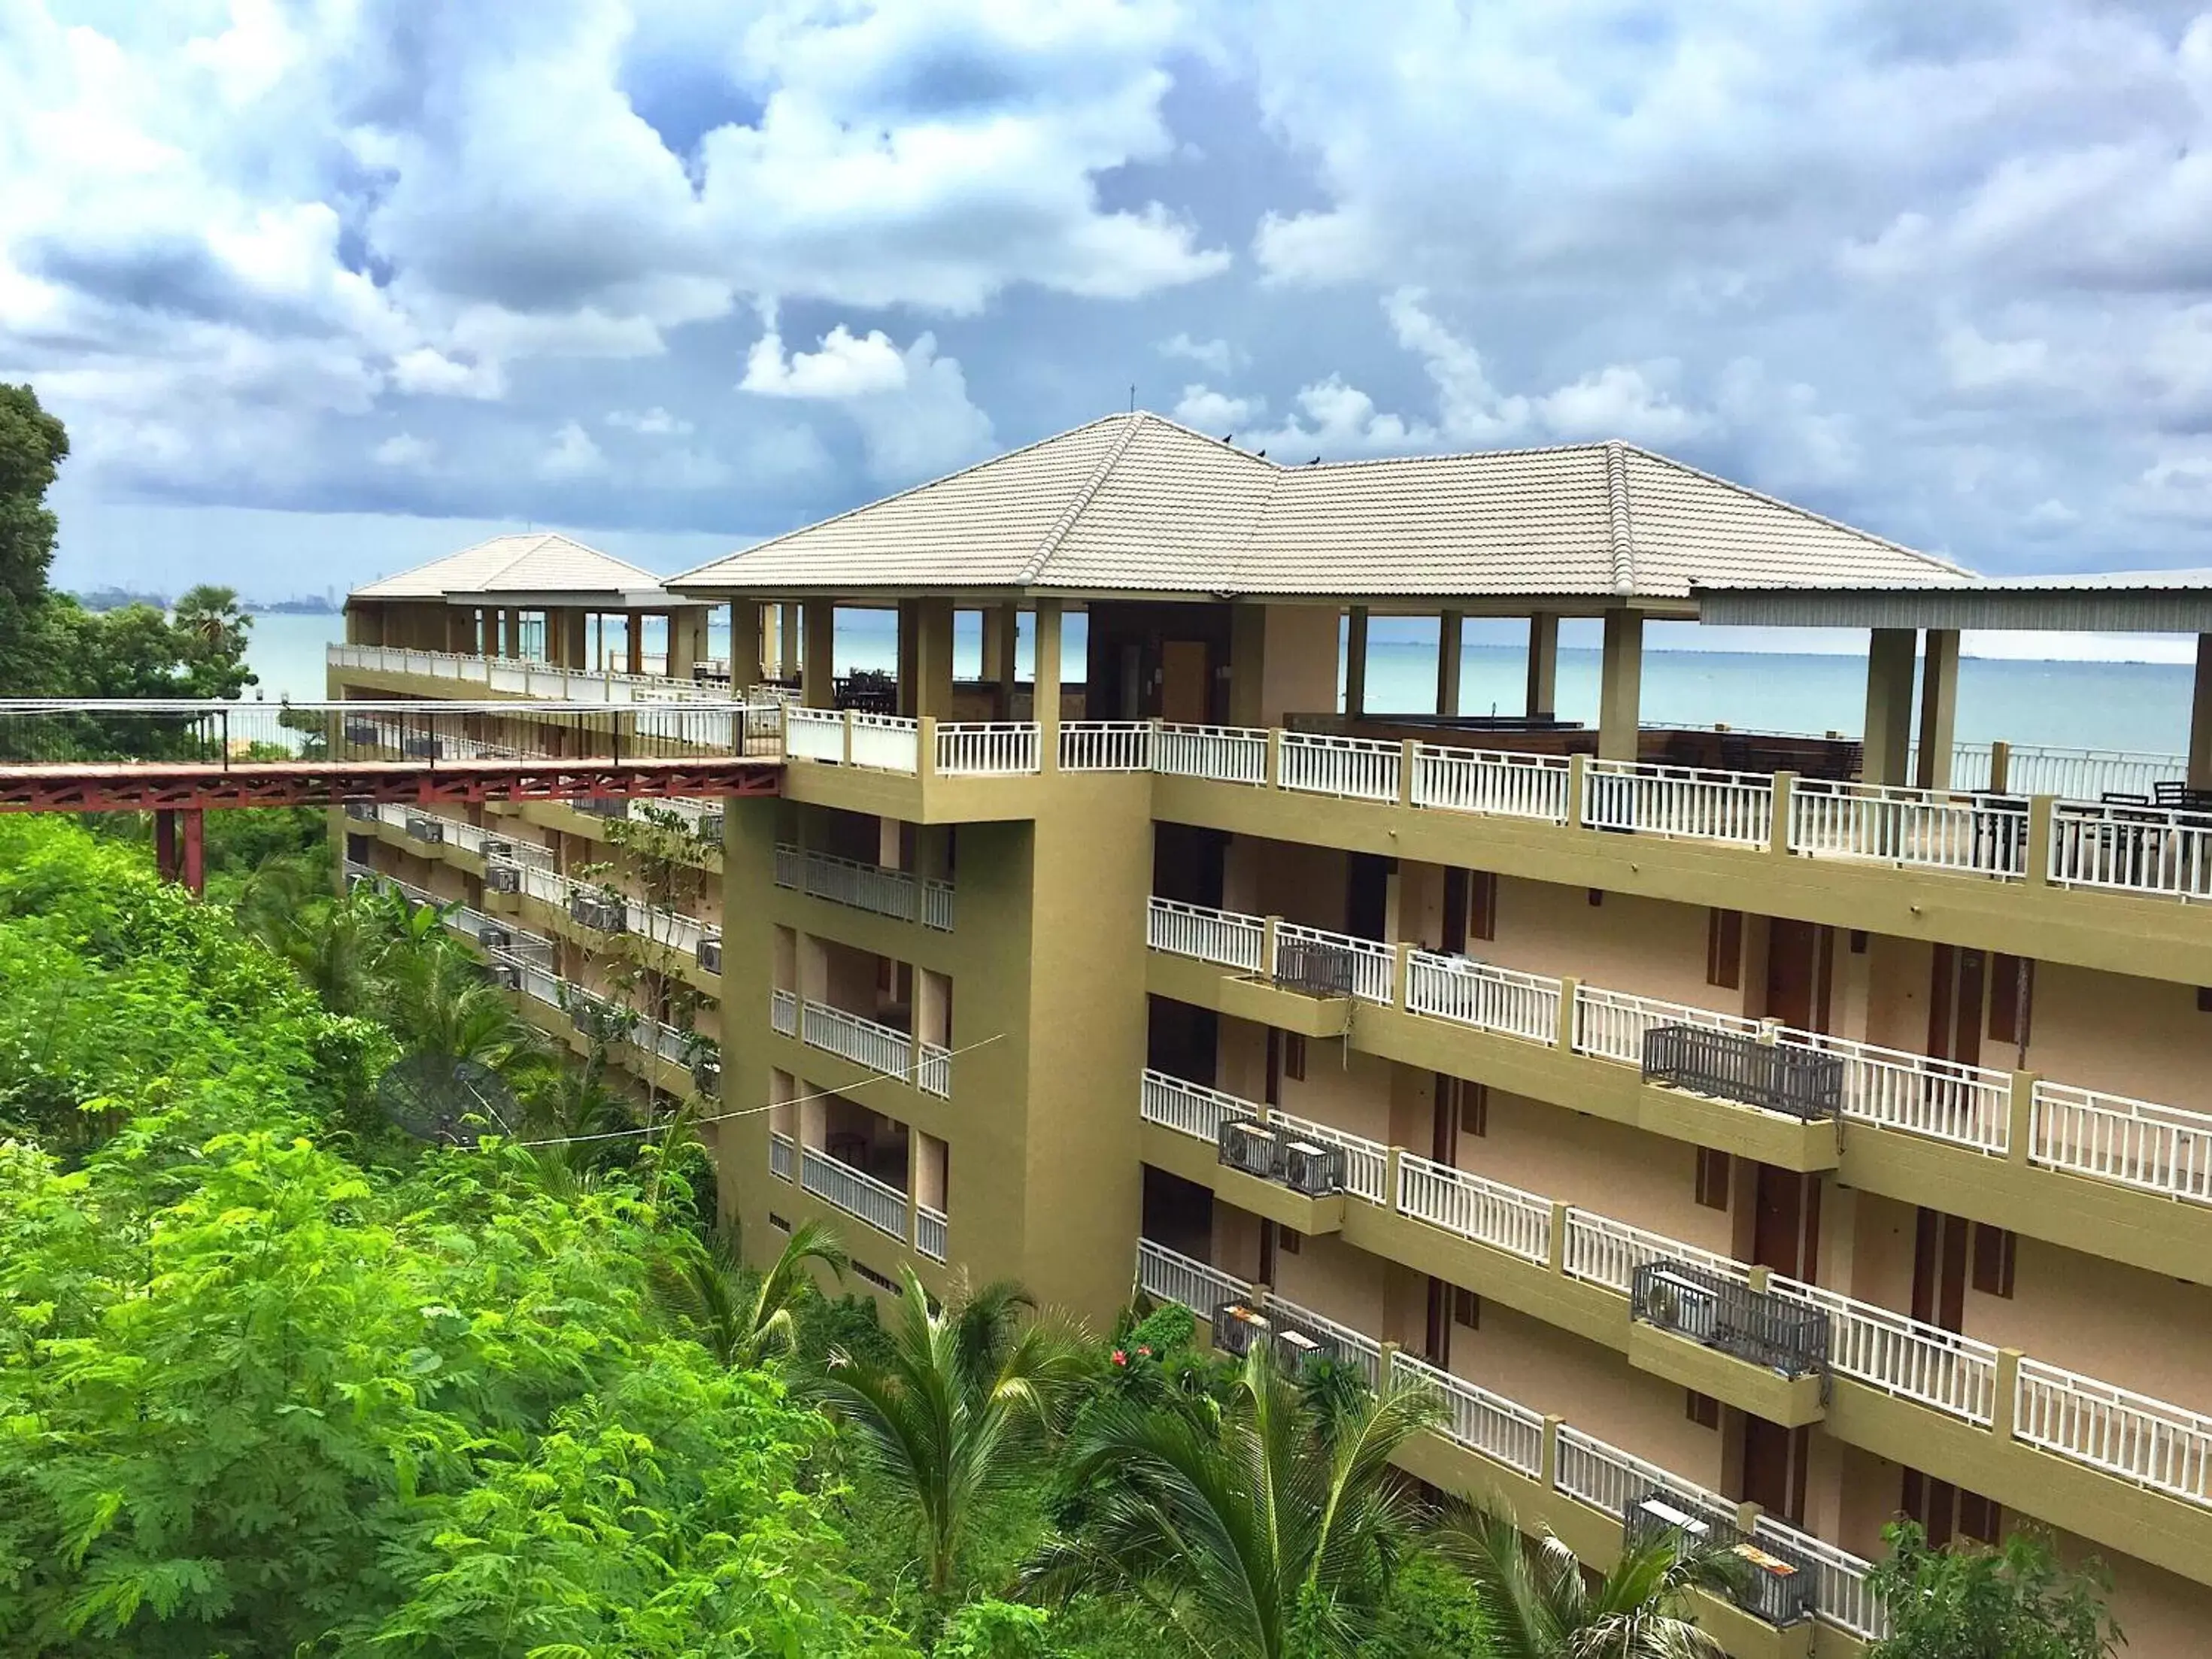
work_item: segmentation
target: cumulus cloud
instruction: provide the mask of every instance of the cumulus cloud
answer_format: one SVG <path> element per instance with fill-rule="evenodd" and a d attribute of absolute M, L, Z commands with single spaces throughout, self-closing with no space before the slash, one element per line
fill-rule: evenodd
<path fill-rule="evenodd" d="M 908 386 L 908 366 L 905 357 L 882 331 L 871 331 L 866 337 L 855 337 L 841 323 L 820 339 L 818 350 L 787 354 L 772 316 L 764 331 L 748 353 L 741 389 L 762 396 L 830 400 L 842 400 L 902 390 Z"/>
<path fill-rule="evenodd" d="M 380 465 L 396 469 L 410 470 L 428 467 L 434 456 L 434 447 L 426 441 L 404 432 L 387 438 L 377 445 L 372 453 L 372 459 Z"/>
<path fill-rule="evenodd" d="M 617 410 L 608 413 L 604 418 L 605 424 L 643 436 L 686 436 L 695 430 L 694 423 L 672 415 L 665 409 L 656 406 L 641 411 Z"/>
<path fill-rule="evenodd" d="M 1179 331 L 1170 338 L 1159 343 L 1157 349 L 1164 357 L 1191 361 L 1217 378 L 1227 377 L 1237 368 L 1241 356 L 1225 338 L 1194 339 L 1186 331 Z"/>
<path fill-rule="evenodd" d="M 810 401 L 834 405 L 851 419 L 863 439 L 869 477 L 881 483 L 904 483 L 979 458 L 987 452 L 994 434 L 990 419 L 969 400 L 964 374 L 957 360 L 939 355 L 934 334 L 924 331 L 902 351 L 879 329 L 858 337 L 842 323 L 830 328 L 813 351 L 787 351 L 773 307 L 764 309 L 763 332 L 748 350 L 739 390 L 765 398 Z"/>
<path fill-rule="evenodd" d="M 1264 410 L 1265 398 L 1232 395 L 1215 391 L 1201 382 L 1186 386 L 1172 412 L 1175 419 L 1200 431 L 1220 431 L 1226 436 Z"/>
<path fill-rule="evenodd" d="M 605 458 L 600 448 L 580 424 L 572 420 L 565 423 L 554 435 L 552 442 L 539 457 L 535 469 L 540 477 L 555 482 L 568 482 L 600 474 L 608 470 Z"/>

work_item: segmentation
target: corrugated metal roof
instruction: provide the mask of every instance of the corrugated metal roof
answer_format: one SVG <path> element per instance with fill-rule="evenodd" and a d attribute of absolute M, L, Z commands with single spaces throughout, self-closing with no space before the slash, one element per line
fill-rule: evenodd
<path fill-rule="evenodd" d="M 1939 588 L 1873 582 L 1795 584 L 1729 582 L 1699 586 L 1695 593 L 1701 620 L 1720 625 L 2159 633 L 2212 632 L 2212 569 L 2187 569 L 1975 579 Z"/>
<path fill-rule="evenodd" d="M 635 595 L 659 591 L 661 580 L 652 573 L 553 532 L 499 535 L 459 551 L 356 589 L 350 598 L 376 599 L 440 599 L 462 595 L 579 593 Z"/>
<path fill-rule="evenodd" d="M 1959 568 L 1623 443 L 1300 466 L 1282 466 L 1146 412 L 1109 417 L 712 562 L 671 580 L 671 587 L 696 592 L 994 588 L 1342 596 L 1686 598 L 1694 580 L 1720 579 L 1948 583 L 1966 579 Z"/>

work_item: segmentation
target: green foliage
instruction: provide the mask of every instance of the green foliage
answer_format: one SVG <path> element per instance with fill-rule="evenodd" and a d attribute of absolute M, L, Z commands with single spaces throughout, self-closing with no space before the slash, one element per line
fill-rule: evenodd
<path fill-rule="evenodd" d="M 36 620 L 45 599 L 58 522 L 43 501 L 70 447 L 65 430 L 58 418 L 45 411 L 30 386 L 0 383 L 0 693 L 31 689 L 33 676 L 44 672 L 36 656 Z"/>
<path fill-rule="evenodd" d="M 1481 1598 L 1473 1582 L 1430 1551 L 1417 1551 L 1399 1569 L 1370 1634 L 1357 1644 L 1358 1659 L 1480 1659 L 1494 1652 L 1491 1628 Z"/>
<path fill-rule="evenodd" d="M 966 1603 L 953 1612 L 932 1650 L 934 1659 L 1046 1659 L 1048 1652 L 1045 1634 L 1049 1615 L 1038 1607 L 988 1599 Z"/>
<path fill-rule="evenodd" d="M 1892 1556 L 1878 1565 L 1871 1581 L 1890 1607 L 1892 1635 L 1872 1648 L 1869 1659 L 2106 1659 L 2124 1639 L 2105 1607 L 2111 1577 L 2094 1559 L 2075 1571 L 2060 1566 L 2049 1538 L 2031 1530 L 2015 1529 L 1998 1550 L 1964 1547 L 1932 1550 L 1917 1524 L 1900 1522 L 1885 1529 Z"/>

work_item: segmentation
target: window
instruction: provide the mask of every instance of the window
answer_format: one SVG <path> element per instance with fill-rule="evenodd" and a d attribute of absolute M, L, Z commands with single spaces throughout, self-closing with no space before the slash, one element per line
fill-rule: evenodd
<path fill-rule="evenodd" d="M 2016 1236 L 2010 1231 L 1977 1223 L 1973 1231 L 1972 1285 L 1978 1292 L 2008 1299 L 2014 1296 Z"/>
<path fill-rule="evenodd" d="M 1724 1211 L 1729 1208 L 1730 1158 L 1727 1153 L 1709 1148 L 1698 1148 L 1697 1157 L 1695 1202 L 1703 1206 Z"/>
<path fill-rule="evenodd" d="M 1471 872 L 1470 892 L 1469 936 L 1476 939 L 1494 940 L 1497 935 L 1498 878 L 1493 872 Z"/>
<path fill-rule="evenodd" d="M 1587 902 L 1592 908 L 1598 908 L 1602 905 L 1604 896 L 1603 890 L 1596 888 L 1589 888 L 1587 892 Z"/>
<path fill-rule="evenodd" d="M 771 1212 L 768 1218 L 771 1225 L 778 1231 L 787 1233 L 792 1231 L 792 1224 L 787 1218 Z"/>
<path fill-rule="evenodd" d="M 1741 988 L 1744 916 L 1741 911 L 1716 908 L 1709 911 L 1708 946 L 1706 977 L 1709 985 L 1732 989 Z"/>
<path fill-rule="evenodd" d="M 1867 953 L 1869 947 L 1869 935 L 1867 930 L 1855 928 L 1849 933 L 1849 950 L 1851 954 L 1863 955 Z"/>
<path fill-rule="evenodd" d="M 1283 1255 L 1296 1256 L 1302 1252 L 1302 1235 L 1293 1229 L 1280 1224 L 1274 1224 L 1279 1250 Z"/>
<path fill-rule="evenodd" d="M 1470 1329 L 1480 1329 L 1481 1302 L 1477 1294 L 1462 1287 L 1455 1286 L 1452 1292 L 1452 1316 L 1454 1324 Z"/>
<path fill-rule="evenodd" d="M 1285 1033 L 1283 1038 L 1283 1075 L 1290 1080 L 1303 1082 L 1306 1078 L 1306 1041 L 1303 1034 Z"/>
<path fill-rule="evenodd" d="M 1686 1391 L 1686 1414 L 1687 1420 L 1702 1428 L 1717 1430 L 1720 1424 L 1720 1405 L 1716 1398 L 1694 1391 Z"/>

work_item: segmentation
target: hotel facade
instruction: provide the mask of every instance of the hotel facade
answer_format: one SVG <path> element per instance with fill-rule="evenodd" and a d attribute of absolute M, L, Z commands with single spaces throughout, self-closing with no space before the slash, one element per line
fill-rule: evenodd
<path fill-rule="evenodd" d="M 1995 582 L 1625 445 L 1286 468 L 1139 413 L 1102 421 L 664 581 L 557 537 L 506 537 L 355 593 L 329 671 L 333 698 L 588 701 L 649 724 L 657 705 L 736 696 L 772 713 L 786 763 L 776 798 L 362 811 L 343 820 L 346 869 L 440 902 L 549 1032 L 609 1054 L 636 1091 L 706 1097 L 724 1206 L 759 1260 L 801 1218 L 831 1219 L 878 1291 L 910 1267 L 934 1290 L 1007 1274 L 1101 1323 L 1137 1289 L 1193 1306 L 1224 1347 L 1261 1341 L 1437 1390 L 1447 1419 L 1405 1457 L 1408 1474 L 1553 1530 L 1600 1565 L 1639 1527 L 1693 1525 L 1748 1547 L 1752 1584 L 1700 1616 L 1737 1656 L 1856 1653 L 1884 1624 L 1864 1577 L 1886 1521 L 1911 1515 L 1938 1539 L 1991 1540 L 2025 1521 L 2109 1565 L 2130 1653 L 2184 1656 L 2212 1638 L 2212 658 L 2200 653 L 2187 753 L 2165 757 L 1954 740 L 1961 629 L 2129 629 L 2212 636 L 2212 592 L 2200 578 Z M 1639 693 L 1647 630 L 1694 622 L 1865 629 L 1864 726 L 1856 735 L 1765 733 L 1753 707 L 1717 728 L 1645 725 Z M 1525 699 L 1511 714 L 1462 712 L 1460 641 L 1470 617 L 1526 637 Z M 1433 696 L 1386 708 L 1368 697 L 1370 624 L 1401 617 L 1437 641 Z M 1602 639 L 1595 720 L 1559 718 L 1561 621 Z M 896 616 L 896 668 L 854 671 L 860 611 Z M 485 741 L 558 743 L 492 720 Z"/>

